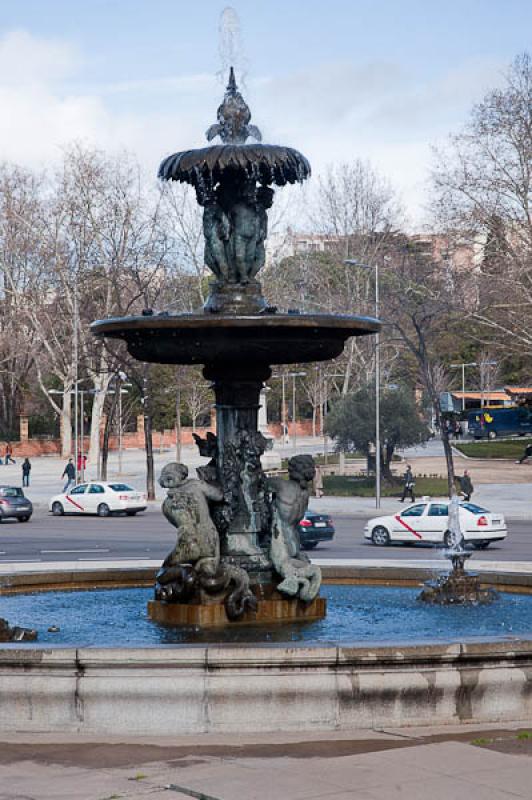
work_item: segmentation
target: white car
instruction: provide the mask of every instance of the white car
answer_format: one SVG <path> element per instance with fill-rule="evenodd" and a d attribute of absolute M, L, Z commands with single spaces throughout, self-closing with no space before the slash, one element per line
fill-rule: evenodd
<path fill-rule="evenodd" d="M 95 514 L 105 517 L 115 512 L 125 512 L 129 517 L 147 508 L 146 495 L 121 482 L 113 482 L 93 481 L 77 485 L 67 492 L 54 496 L 50 501 L 48 510 L 57 516 L 65 514 Z"/>
<path fill-rule="evenodd" d="M 452 543 L 448 527 L 448 501 L 436 501 L 428 500 L 415 503 L 394 515 L 377 517 L 369 520 L 364 530 L 364 537 L 379 546 L 385 546 L 393 542 L 442 544 L 448 547 Z M 470 502 L 461 502 L 459 511 L 461 527 L 465 541 L 478 549 L 486 549 L 492 542 L 506 539 L 507 529 L 503 514 L 492 513 Z"/>

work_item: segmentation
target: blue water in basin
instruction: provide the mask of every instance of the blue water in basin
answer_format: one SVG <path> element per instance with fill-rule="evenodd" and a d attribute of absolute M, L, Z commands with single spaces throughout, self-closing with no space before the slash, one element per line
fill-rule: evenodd
<path fill-rule="evenodd" d="M 458 641 L 469 638 L 517 637 L 532 635 L 532 596 L 501 593 L 493 604 L 485 606 L 428 606 L 417 600 L 420 588 L 395 588 L 368 586 L 328 586 L 321 588 L 328 601 L 328 614 L 325 620 L 300 624 L 238 627 L 230 626 L 223 629 L 166 628 L 150 621 L 146 611 L 147 601 L 153 597 L 152 588 L 56 592 L 0 597 L 0 615 L 14 625 L 38 628 L 40 644 L 79 646 L 139 646 L 182 643 L 235 642 L 262 643 L 318 642 L 325 643 L 373 642 Z M 60 627 L 60 633 L 50 633 L 46 630 L 53 625 Z"/>

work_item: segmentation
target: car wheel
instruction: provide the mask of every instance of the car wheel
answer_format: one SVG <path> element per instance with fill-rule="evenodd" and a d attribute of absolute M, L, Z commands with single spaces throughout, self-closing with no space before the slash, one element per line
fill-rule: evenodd
<path fill-rule="evenodd" d="M 97 512 L 98 516 L 102 517 L 106 517 L 110 516 L 110 510 L 109 506 L 105 503 L 100 503 L 97 508 Z"/>
<path fill-rule="evenodd" d="M 303 550 L 312 550 L 316 548 L 318 543 L 316 542 L 308 542 L 306 543 L 301 545 Z"/>
<path fill-rule="evenodd" d="M 372 531 L 371 535 L 371 539 L 374 545 L 381 546 L 385 546 L 389 545 L 390 541 L 390 536 L 388 530 L 383 526 L 376 526 Z"/>
<path fill-rule="evenodd" d="M 18 522 L 22 523 L 26 522 L 31 518 L 28 516 L 21 516 L 23 517 L 18 517 Z"/>
<path fill-rule="evenodd" d="M 135 516 L 137 513 L 137 511 L 133 511 L 129 510 L 131 511 L 126 511 L 126 515 L 129 516 Z"/>
<path fill-rule="evenodd" d="M 64 515 L 64 509 L 61 503 L 57 501 L 53 503 L 52 507 L 52 511 L 53 515 L 58 516 Z"/>
<path fill-rule="evenodd" d="M 478 550 L 483 550 L 487 549 L 490 545 L 491 543 L 492 542 L 488 541 L 483 540 L 485 541 L 480 541 L 472 542 L 474 548 Z"/>
<path fill-rule="evenodd" d="M 496 431 L 492 430 L 488 432 L 488 438 L 492 440 L 496 438 L 497 436 L 497 435 Z"/>
<path fill-rule="evenodd" d="M 451 548 L 453 544 L 453 540 L 452 535 L 450 531 L 446 531 L 444 534 L 443 539 L 443 543 L 445 548 Z"/>

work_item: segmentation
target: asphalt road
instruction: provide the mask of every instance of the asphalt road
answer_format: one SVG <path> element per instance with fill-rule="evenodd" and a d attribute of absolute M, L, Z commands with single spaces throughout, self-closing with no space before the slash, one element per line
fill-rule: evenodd
<path fill-rule="evenodd" d="M 109 518 L 65 516 L 54 517 L 43 510 L 37 510 L 29 522 L 3 521 L 0 526 L 0 563 L 43 561 L 91 561 L 131 559 L 163 559 L 176 541 L 174 530 L 165 520 L 158 509 L 150 509 L 135 517 L 120 516 Z M 365 519 L 359 517 L 335 515 L 336 536 L 333 542 L 321 544 L 311 554 L 320 558 L 339 558 L 434 559 L 438 554 L 432 546 L 417 545 L 409 546 L 395 545 L 381 549 L 365 542 L 363 535 Z M 532 561 L 532 522 L 509 522 L 509 534 L 506 541 L 493 544 L 489 549 L 477 554 L 477 558 L 506 561 Z"/>

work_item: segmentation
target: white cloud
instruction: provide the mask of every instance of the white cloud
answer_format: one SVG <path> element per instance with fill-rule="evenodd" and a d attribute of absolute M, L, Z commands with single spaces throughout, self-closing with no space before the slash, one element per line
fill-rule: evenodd
<path fill-rule="evenodd" d="M 430 145 L 466 118 L 470 105 L 498 80 L 500 65 L 488 60 L 453 65 L 445 73 L 432 77 L 410 73 L 402 64 L 380 61 L 356 66 L 348 62 L 333 63 L 277 78 L 265 76 L 250 81 L 245 94 L 266 141 L 278 142 L 299 148 L 311 161 L 315 175 L 329 163 L 357 158 L 368 159 L 397 186 L 415 217 L 422 217 L 423 187 L 430 161 Z M 116 82 L 110 73 L 108 82 L 98 86 L 81 84 L 85 56 L 68 42 L 39 38 L 20 30 L 0 38 L 0 158 L 40 167 L 60 157 L 61 147 L 74 139 L 111 150 L 126 148 L 136 154 L 154 178 L 159 161 L 171 151 L 205 145 L 204 132 L 214 118 L 224 90 L 214 76 L 205 73 Z"/>
<path fill-rule="evenodd" d="M 33 36 L 24 30 L 8 32 L 5 36 L 0 39 L 0 86 L 10 86 L 23 87 L 28 84 L 37 85 L 56 81 L 70 75 L 80 67 L 82 62 L 81 55 L 77 49 L 69 43 L 62 40 L 44 39 Z"/>

